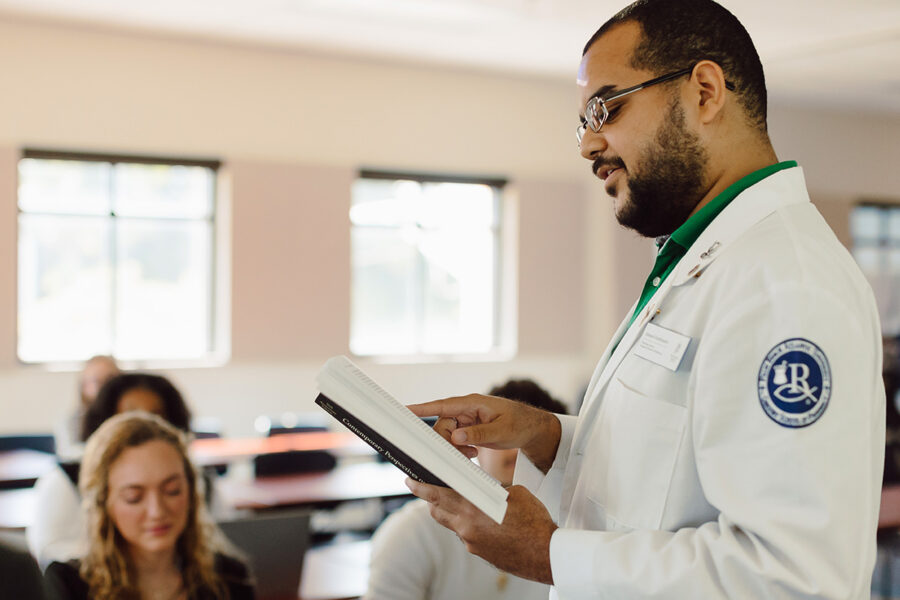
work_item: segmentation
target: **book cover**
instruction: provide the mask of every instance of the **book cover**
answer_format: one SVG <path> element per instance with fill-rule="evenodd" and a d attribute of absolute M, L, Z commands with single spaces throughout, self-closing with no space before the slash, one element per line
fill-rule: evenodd
<path fill-rule="evenodd" d="M 508 492 L 503 486 L 381 387 L 343 355 L 328 360 L 317 376 L 320 393 L 315 402 L 351 431 L 409 476 L 421 482 L 452 488 L 496 521 L 501 522 L 505 514 Z"/>
<path fill-rule="evenodd" d="M 410 477 L 420 482 L 448 487 L 447 484 L 434 475 L 412 458 L 392 444 L 379 434 L 323 394 L 319 394 L 314 402 L 324 409 L 348 429 L 364 441 L 389 461 Z"/>

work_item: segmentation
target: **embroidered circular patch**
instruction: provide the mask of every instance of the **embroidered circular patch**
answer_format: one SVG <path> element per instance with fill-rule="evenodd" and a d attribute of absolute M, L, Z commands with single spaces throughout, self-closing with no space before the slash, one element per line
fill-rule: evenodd
<path fill-rule="evenodd" d="M 758 394 L 762 408 L 771 419 L 785 427 L 798 428 L 810 425 L 819 419 L 827 407 L 831 391 L 831 376 L 829 363 L 824 353 L 817 345 L 803 338 L 792 338 L 779 343 L 768 352 L 760 367 L 758 377 Z"/>

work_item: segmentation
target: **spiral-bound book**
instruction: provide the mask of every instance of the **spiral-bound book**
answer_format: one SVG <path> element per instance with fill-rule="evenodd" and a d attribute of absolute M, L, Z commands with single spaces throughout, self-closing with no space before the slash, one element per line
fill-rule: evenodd
<path fill-rule="evenodd" d="M 317 376 L 319 394 L 315 402 L 350 430 L 410 477 L 423 482 L 452 488 L 497 522 L 502 522 L 506 509 L 508 492 L 501 484 L 460 452 L 344 356 L 337 356 L 328 360 Z"/>

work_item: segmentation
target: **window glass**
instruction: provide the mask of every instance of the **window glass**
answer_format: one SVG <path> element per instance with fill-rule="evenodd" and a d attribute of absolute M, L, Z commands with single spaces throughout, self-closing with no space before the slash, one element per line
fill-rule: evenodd
<path fill-rule="evenodd" d="M 896 207 L 888 211 L 887 220 L 888 237 L 894 245 L 900 245 L 900 207 Z"/>
<path fill-rule="evenodd" d="M 108 352 L 112 342 L 112 325 L 109 316 L 112 306 L 111 241 L 109 220 L 103 218 L 91 217 L 68 218 L 56 216 L 37 216 L 22 214 L 19 218 L 18 258 L 19 266 L 18 301 L 19 357 L 25 362 L 78 360 L 85 356 Z"/>
<path fill-rule="evenodd" d="M 211 350 L 210 328 L 211 314 L 211 248 L 210 231 L 204 222 L 154 221 L 122 219 L 118 222 L 116 278 L 116 328 L 117 334 L 115 355 L 124 359 L 180 359 L 202 356 Z"/>
<path fill-rule="evenodd" d="M 204 219 L 212 216 L 213 202 L 213 173 L 209 168 L 174 165 L 155 165 L 120 163 L 114 168 L 116 192 L 114 200 L 114 210 L 118 216 L 127 216 Z"/>
<path fill-rule="evenodd" d="M 209 166 L 183 166 L 166 161 L 156 165 L 117 159 L 55 158 L 48 159 L 28 155 L 19 162 L 18 327 L 18 356 L 25 362 L 80 361 L 97 354 L 109 354 L 125 360 L 203 359 L 215 351 L 214 326 L 214 195 L 215 167 Z"/>
<path fill-rule="evenodd" d="M 422 350 L 426 353 L 452 353 L 487 352 L 491 350 L 494 342 L 494 300 L 496 252 L 494 236 L 490 230 L 464 233 L 454 230 L 439 230 L 422 235 L 420 250 L 424 265 L 425 288 Z M 465 240 L 464 247 L 459 244 L 460 238 Z"/>
<path fill-rule="evenodd" d="M 19 161 L 19 177 L 18 206 L 21 211 L 29 213 L 39 213 L 97 215 L 109 214 L 111 207 L 110 203 L 111 167 L 109 163 L 72 160 L 25 159 Z"/>
<path fill-rule="evenodd" d="M 428 181 L 400 177 L 392 179 L 362 177 L 354 184 L 350 215 L 352 226 L 352 282 L 351 351 L 361 355 L 477 354 L 491 352 L 498 344 L 500 189 L 489 184 Z"/>
<path fill-rule="evenodd" d="M 851 231 L 853 238 L 853 255 L 872 287 L 878 307 L 883 333 L 888 336 L 900 335 L 900 205 L 883 204 L 856 206 L 851 214 Z"/>
<path fill-rule="evenodd" d="M 409 232 L 405 240 L 402 232 L 378 229 L 354 229 L 352 236 L 352 289 L 351 350 L 357 354 L 410 354 L 416 352 L 416 308 L 419 303 L 417 298 L 416 273 L 418 266 L 415 232 Z"/>

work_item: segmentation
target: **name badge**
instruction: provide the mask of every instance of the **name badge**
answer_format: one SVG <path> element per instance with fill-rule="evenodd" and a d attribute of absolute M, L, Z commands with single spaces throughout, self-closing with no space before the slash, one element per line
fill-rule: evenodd
<path fill-rule="evenodd" d="M 646 327 L 641 337 L 636 344 L 634 354 L 651 362 L 673 371 L 677 371 L 692 338 L 650 323 Z"/>

